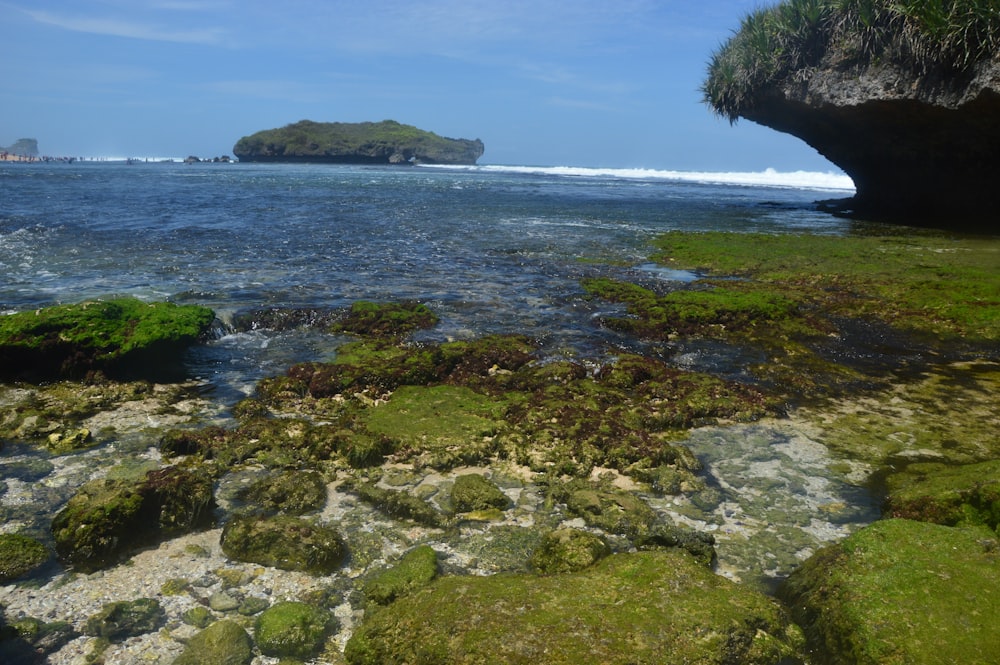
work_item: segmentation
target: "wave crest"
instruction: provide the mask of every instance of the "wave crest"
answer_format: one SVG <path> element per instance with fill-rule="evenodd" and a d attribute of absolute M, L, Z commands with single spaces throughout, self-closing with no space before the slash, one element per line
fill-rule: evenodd
<path fill-rule="evenodd" d="M 855 188 L 852 178 L 841 173 L 805 171 L 780 172 L 771 168 L 757 172 L 716 172 L 663 170 L 639 168 L 626 169 L 560 166 L 545 167 L 506 165 L 475 165 L 465 166 L 421 165 L 425 168 L 442 168 L 484 172 L 512 173 L 580 177 L 686 182 L 702 184 L 774 187 L 854 192 Z"/>

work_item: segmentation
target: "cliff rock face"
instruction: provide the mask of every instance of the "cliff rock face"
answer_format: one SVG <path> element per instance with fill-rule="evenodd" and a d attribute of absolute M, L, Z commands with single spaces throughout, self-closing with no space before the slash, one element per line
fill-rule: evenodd
<path fill-rule="evenodd" d="M 374 123 L 320 123 L 304 120 L 282 128 L 262 131 L 240 139 L 234 147 L 234 152 L 241 162 L 296 162 L 362 164 L 413 164 L 418 163 L 463 165 L 474 164 L 485 150 L 481 140 L 455 139 L 447 138 L 390 120 Z"/>
<path fill-rule="evenodd" d="M 746 14 L 737 32 L 713 54 L 702 90 L 707 104 L 732 122 L 742 117 L 802 139 L 853 177 L 858 193 L 845 207 L 863 216 L 934 226 L 958 226 L 995 230 L 1000 190 L 995 184 L 1000 173 L 1000 17 L 995 0 L 786 0 Z"/>
<path fill-rule="evenodd" d="M 806 69 L 760 92 L 753 106 L 740 113 L 746 119 L 801 138 L 854 179 L 857 193 L 850 205 L 855 211 L 914 223 L 947 224 L 949 218 L 960 217 L 964 226 L 995 227 L 1000 199 L 1000 61 L 979 62 L 971 71 L 955 78 L 931 74 L 920 78 L 891 64 L 838 68 L 835 55 L 828 55 L 817 67 Z"/>

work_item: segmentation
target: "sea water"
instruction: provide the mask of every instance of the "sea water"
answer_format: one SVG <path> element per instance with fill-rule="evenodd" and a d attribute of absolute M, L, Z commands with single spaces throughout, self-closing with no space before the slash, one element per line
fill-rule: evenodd
<path fill-rule="evenodd" d="M 581 278 L 603 276 L 680 287 L 698 276 L 649 262 L 654 237 L 671 229 L 846 234 L 853 223 L 820 211 L 815 201 L 852 195 L 852 183 L 843 175 L 804 173 L 715 174 L 668 171 L 492 166 L 460 167 L 359 167 L 355 166 L 82 162 L 71 164 L 4 164 L 0 169 L 0 313 L 116 295 L 208 306 L 220 317 L 217 338 L 189 353 L 188 367 L 223 410 L 250 393 L 260 377 L 282 373 L 293 362 L 331 358 L 337 343 L 321 331 L 231 325 L 242 313 L 276 308 L 337 309 L 357 300 L 415 300 L 429 305 L 441 318 L 441 324 L 421 336 L 431 340 L 464 339 L 491 333 L 521 333 L 538 341 L 544 354 L 596 359 L 641 343 L 601 329 L 596 322 L 616 306 L 584 298 Z M 825 452 L 797 433 L 757 427 L 705 429 L 688 442 L 706 464 L 714 499 L 660 506 L 680 520 L 730 536 L 730 547 L 720 546 L 721 564 L 735 576 L 755 565 L 759 575 L 787 573 L 789 557 L 805 557 L 810 547 L 838 537 L 874 516 L 868 497 L 840 479 L 827 477 Z M 741 359 L 691 348 L 673 357 L 682 367 L 740 378 Z M 754 562 L 760 553 L 740 554 L 738 544 L 765 534 L 780 563 Z M 788 509 L 776 512 L 752 480 L 763 475 Z M 829 520 L 821 509 L 823 501 L 858 507 Z M 818 503 L 812 507 L 801 500 L 804 487 Z M 793 523 L 777 524 L 790 511 Z"/>

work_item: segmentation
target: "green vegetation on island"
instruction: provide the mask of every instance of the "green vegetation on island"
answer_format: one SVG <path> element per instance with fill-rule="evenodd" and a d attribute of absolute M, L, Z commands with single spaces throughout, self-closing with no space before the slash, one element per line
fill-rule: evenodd
<path fill-rule="evenodd" d="M 325 123 L 304 120 L 281 128 L 266 130 L 241 138 L 232 149 L 241 162 L 298 162 L 374 164 L 475 164 L 484 151 L 483 143 L 479 140 L 445 138 L 433 133 L 393 121 L 351 123 L 329 122 Z"/>

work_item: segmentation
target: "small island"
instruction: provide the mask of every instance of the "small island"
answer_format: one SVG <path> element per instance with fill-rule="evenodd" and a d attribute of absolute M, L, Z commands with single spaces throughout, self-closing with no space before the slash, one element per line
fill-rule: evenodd
<path fill-rule="evenodd" d="M 402 165 L 425 164 L 474 165 L 485 149 L 481 140 L 458 139 L 446 138 L 418 128 L 393 121 L 351 123 L 329 122 L 325 123 L 303 120 L 280 128 L 262 131 L 242 138 L 235 144 L 233 152 L 241 162 L 279 162 L 357 164 L 395 164 Z"/>

